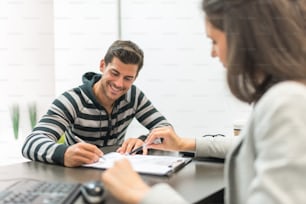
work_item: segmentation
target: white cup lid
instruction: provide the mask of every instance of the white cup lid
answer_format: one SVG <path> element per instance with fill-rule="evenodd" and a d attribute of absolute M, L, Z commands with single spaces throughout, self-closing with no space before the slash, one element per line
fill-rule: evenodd
<path fill-rule="evenodd" d="M 244 127 L 245 123 L 245 121 L 243 120 L 236 120 L 235 122 L 234 120 L 233 127 L 235 129 L 242 129 Z"/>

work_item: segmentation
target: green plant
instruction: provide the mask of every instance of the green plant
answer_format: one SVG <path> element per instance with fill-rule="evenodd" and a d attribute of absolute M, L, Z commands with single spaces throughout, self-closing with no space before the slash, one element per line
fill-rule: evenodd
<path fill-rule="evenodd" d="M 36 124 L 37 120 L 37 107 L 35 102 L 32 102 L 34 103 L 30 103 L 28 106 L 28 109 L 30 121 L 31 129 L 33 130 Z"/>
<path fill-rule="evenodd" d="M 17 104 L 13 104 L 11 108 L 11 115 L 13 127 L 14 137 L 16 139 L 18 139 L 19 127 L 20 116 L 20 112 L 19 105 Z"/>

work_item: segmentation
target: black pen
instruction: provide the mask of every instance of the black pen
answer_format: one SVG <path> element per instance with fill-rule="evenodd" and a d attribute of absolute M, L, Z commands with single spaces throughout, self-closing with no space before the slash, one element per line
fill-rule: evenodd
<path fill-rule="evenodd" d="M 128 155 L 130 155 L 138 152 L 142 150 L 144 149 L 142 148 L 144 148 L 149 144 L 145 143 L 144 144 L 128 153 Z M 154 140 L 153 144 L 161 144 L 162 143 L 162 139 L 160 138 L 158 138 Z"/>
<path fill-rule="evenodd" d="M 130 155 L 136 153 L 140 151 L 147 146 L 145 145 L 147 144 L 143 144 L 143 145 L 135 149 L 128 153 L 128 155 Z"/>

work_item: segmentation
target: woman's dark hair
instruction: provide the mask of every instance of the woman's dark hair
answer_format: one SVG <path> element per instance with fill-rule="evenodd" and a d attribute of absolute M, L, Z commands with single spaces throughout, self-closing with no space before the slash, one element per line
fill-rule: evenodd
<path fill-rule="evenodd" d="M 110 63 L 111 63 L 114 57 L 118 58 L 119 60 L 125 64 L 136 64 L 138 65 L 137 76 L 143 65 L 144 57 L 143 51 L 134 43 L 135 42 L 129 41 L 117 40 L 110 46 L 105 55 L 104 59 L 106 66 Z"/>
<path fill-rule="evenodd" d="M 202 7 L 206 15 L 206 19 L 215 28 L 225 32 L 227 41 L 227 79 L 231 92 L 240 100 L 250 103 L 255 102 L 273 85 L 279 82 L 287 80 L 306 80 L 306 42 L 305 38 L 306 34 L 305 19 L 306 6 L 305 0 L 203 0 Z"/>

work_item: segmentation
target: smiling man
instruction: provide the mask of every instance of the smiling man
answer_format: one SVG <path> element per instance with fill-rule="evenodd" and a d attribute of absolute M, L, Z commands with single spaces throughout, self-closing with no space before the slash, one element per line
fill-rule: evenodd
<path fill-rule="evenodd" d="M 83 79 L 83 84 L 60 95 L 52 104 L 48 111 L 41 119 L 33 131 L 26 139 L 22 149 L 23 156 L 32 160 L 58 164 L 70 167 L 75 167 L 84 164 L 92 163 L 98 160 L 104 153 L 99 149 L 104 146 L 115 145 L 123 145 L 117 150 L 122 153 L 128 152 L 142 145 L 144 141 L 139 138 L 130 138 L 124 142 L 125 134 L 130 123 L 135 118 L 145 127 L 150 131 L 155 128 L 170 125 L 164 116 L 162 116 L 146 97 L 144 93 L 133 84 L 137 77 L 139 72 L 143 65 L 143 51 L 134 43 L 130 41 L 122 41 L 118 40 L 113 43 L 100 63 L 100 68 L 101 74 L 90 72 L 84 74 Z M 58 144 L 57 142 L 65 133 L 65 144 Z"/>

